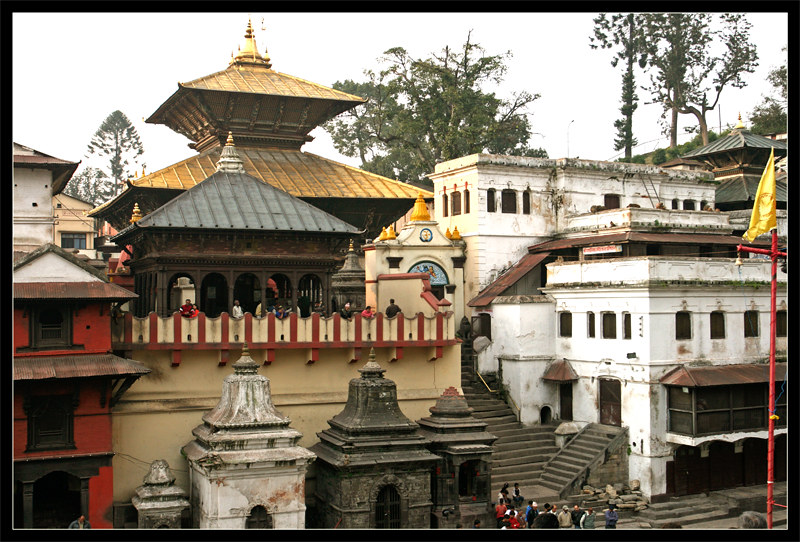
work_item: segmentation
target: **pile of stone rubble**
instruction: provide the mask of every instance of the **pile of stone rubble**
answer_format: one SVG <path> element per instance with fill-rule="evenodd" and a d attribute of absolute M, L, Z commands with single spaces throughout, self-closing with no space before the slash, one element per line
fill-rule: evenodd
<path fill-rule="evenodd" d="M 620 483 L 608 484 L 603 488 L 598 488 L 588 485 L 583 485 L 581 494 L 568 497 L 569 502 L 578 503 L 584 509 L 590 506 L 597 510 L 603 510 L 612 504 L 621 512 L 638 512 L 648 507 L 648 498 L 641 493 L 639 480 L 632 480 L 627 484 Z"/>

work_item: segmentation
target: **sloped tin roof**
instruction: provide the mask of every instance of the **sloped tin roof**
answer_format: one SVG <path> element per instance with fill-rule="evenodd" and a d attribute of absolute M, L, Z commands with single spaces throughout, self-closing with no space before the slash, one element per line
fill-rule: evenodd
<path fill-rule="evenodd" d="M 66 251 L 62 248 L 52 243 L 45 243 L 33 251 L 25 254 L 14 261 L 13 268 L 16 270 L 42 256 L 47 253 L 51 253 L 55 254 L 103 281 L 108 282 L 107 277 L 104 272 L 85 261 Z"/>
<path fill-rule="evenodd" d="M 246 173 L 219 171 L 149 214 L 113 238 L 116 239 L 134 228 L 145 227 L 269 231 L 325 232 L 334 233 L 359 233 L 357 228 L 313 206 Z"/>
<path fill-rule="evenodd" d="M 746 365 L 728 365 L 697 367 L 677 367 L 660 378 L 660 383 L 666 385 L 692 387 L 701 387 L 769 382 L 769 364 L 748 364 Z M 786 363 L 775 363 L 775 380 L 780 381 L 784 379 L 786 371 Z"/>
<path fill-rule="evenodd" d="M 753 134 L 746 130 L 733 130 L 731 133 L 712 142 L 707 145 L 694 150 L 682 155 L 683 158 L 699 157 L 746 148 L 756 148 L 767 149 L 774 148 L 776 152 L 776 156 L 782 156 L 786 155 L 787 149 L 787 145 L 785 141 L 774 140 L 760 135 Z"/>
<path fill-rule="evenodd" d="M 577 380 L 579 377 L 571 365 L 565 358 L 554 362 L 549 366 L 541 378 L 544 380 L 548 380 L 558 382 L 567 382 Z"/>
<path fill-rule="evenodd" d="M 139 362 L 109 354 L 89 354 L 87 355 L 48 356 L 17 357 L 13 358 L 14 381 L 79 378 L 103 376 L 131 376 L 148 374 L 152 371 Z"/>
<path fill-rule="evenodd" d="M 715 191 L 715 202 L 720 203 L 735 202 L 754 201 L 760 181 L 760 176 L 747 174 L 746 174 L 722 181 Z M 776 200 L 786 202 L 788 197 L 787 185 L 785 180 L 786 176 L 784 174 L 783 179 L 776 179 Z"/>
<path fill-rule="evenodd" d="M 467 303 L 468 306 L 475 307 L 484 307 L 489 305 L 496 297 L 500 295 L 519 280 L 532 269 L 544 260 L 549 255 L 549 251 L 544 253 L 527 254 L 521 258 L 518 262 L 481 292 L 474 298 Z"/>
<path fill-rule="evenodd" d="M 116 300 L 123 300 L 136 299 L 138 295 L 113 283 L 103 282 L 32 282 L 28 283 L 14 283 L 14 299 L 73 299 Z"/>

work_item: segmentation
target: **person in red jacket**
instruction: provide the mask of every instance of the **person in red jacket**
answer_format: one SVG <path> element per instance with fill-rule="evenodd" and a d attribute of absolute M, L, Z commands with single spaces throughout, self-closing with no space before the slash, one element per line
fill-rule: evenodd
<path fill-rule="evenodd" d="M 179 309 L 181 316 L 187 317 L 191 317 L 191 314 L 193 306 L 190 299 L 186 299 L 186 301 Z"/>

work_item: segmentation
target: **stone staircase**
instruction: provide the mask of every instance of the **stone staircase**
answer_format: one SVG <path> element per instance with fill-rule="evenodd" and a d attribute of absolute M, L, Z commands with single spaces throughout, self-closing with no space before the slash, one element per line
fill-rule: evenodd
<path fill-rule="evenodd" d="M 614 445 L 617 439 L 621 438 L 626 430 L 619 427 L 590 423 L 578 432 L 543 468 L 540 484 L 551 489 L 562 497 L 579 492 L 586 470 L 602 461 L 606 451 L 609 447 Z"/>

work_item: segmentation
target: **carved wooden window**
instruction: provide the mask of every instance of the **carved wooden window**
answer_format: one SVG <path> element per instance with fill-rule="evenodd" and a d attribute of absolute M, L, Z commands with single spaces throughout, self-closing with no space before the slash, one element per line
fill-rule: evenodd
<path fill-rule="evenodd" d="M 572 313 L 567 311 L 563 311 L 559 313 L 559 337 L 572 337 Z"/>
<path fill-rule="evenodd" d="M 251 510 L 250 514 L 246 520 L 245 529 L 273 529 L 273 521 L 272 517 L 263 506 L 258 505 Z"/>
<path fill-rule="evenodd" d="M 675 316 L 675 324 L 676 328 L 675 337 L 676 340 L 687 340 L 692 338 L 691 330 L 691 313 L 687 311 L 678 311 Z"/>
<path fill-rule="evenodd" d="M 445 193 L 442 196 L 442 212 L 444 217 L 448 217 L 448 197 Z"/>
<path fill-rule="evenodd" d="M 759 337 L 759 311 L 744 311 L 744 337 Z"/>
<path fill-rule="evenodd" d="M 776 310 L 776 337 L 787 337 L 787 310 Z"/>
<path fill-rule="evenodd" d="M 464 192 L 464 213 L 469 215 L 470 211 L 470 194 L 469 190 L 465 189 Z"/>
<path fill-rule="evenodd" d="M 617 335 L 616 326 L 616 314 L 612 312 L 603 312 L 602 315 L 602 331 L 604 339 L 616 339 Z"/>
<path fill-rule="evenodd" d="M 605 194 L 604 197 L 604 206 L 607 209 L 618 209 L 620 206 L 620 196 L 613 194 Z"/>
<path fill-rule="evenodd" d="M 32 310 L 31 326 L 31 346 L 38 348 L 57 347 L 62 347 L 71 345 L 72 334 L 71 331 L 71 312 L 69 307 L 48 304 Z"/>
<path fill-rule="evenodd" d="M 74 449 L 73 425 L 74 397 L 67 395 L 57 396 L 33 396 L 26 399 L 26 406 L 28 433 L 27 438 L 27 451 L 51 450 L 56 449 Z"/>
<path fill-rule="evenodd" d="M 502 190 L 502 212 L 509 214 L 517 214 L 517 196 L 515 190 Z"/>
<path fill-rule="evenodd" d="M 487 189 L 487 212 L 496 212 L 496 201 L 495 193 L 496 195 L 495 189 Z"/>
<path fill-rule="evenodd" d="M 461 214 L 461 193 L 456 191 L 452 193 L 451 200 L 451 212 L 452 216 L 456 216 Z"/>
<path fill-rule="evenodd" d="M 623 339 L 628 339 L 629 341 L 632 337 L 632 319 L 631 314 L 626 312 L 627 313 L 623 313 Z"/>
<path fill-rule="evenodd" d="M 525 189 L 522 194 L 522 213 L 528 215 L 531 213 L 531 208 L 530 191 Z"/>
<path fill-rule="evenodd" d="M 595 316 L 594 312 L 587 312 L 587 338 L 595 338 Z"/>
<path fill-rule="evenodd" d="M 725 315 L 723 311 L 712 311 L 710 315 L 710 339 L 725 339 Z"/>

